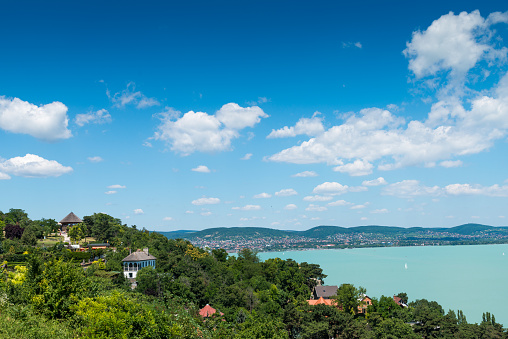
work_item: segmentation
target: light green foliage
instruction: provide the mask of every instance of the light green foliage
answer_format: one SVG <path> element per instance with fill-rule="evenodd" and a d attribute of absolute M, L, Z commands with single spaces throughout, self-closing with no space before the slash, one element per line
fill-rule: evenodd
<path fill-rule="evenodd" d="M 68 234 L 70 238 L 71 242 L 76 243 L 84 237 L 84 233 L 80 224 L 78 224 L 73 226 L 68 230 Z"/>
<path fill-rule="evenodd" d="M 199 336 L 208 337 L 199 326 L 199 324 L 182 309 L 178 309 L 183 313 L 177 315 L 169 313 L 165 308 L 157 309 L 152 305 L 132 298 L 124 293 L 114 291 L 110 295 L 84 299 L 79 302 L 76 308 L 76 314 L 83 327 L 82 338 L 140 338 L 194 338 Z"/>
<path fill-rule="evenodd" d="M 366 292 L 365 288 L 361 287 L 357 288 L 350 284 L 341 284 L 338 289 L 337 294 L 334 298 L 337 304 L 341 306 L 343 311 L 348 313 L 355 314 L 358 312 L 358 307 L 361 303 L 361 301 Z"/>

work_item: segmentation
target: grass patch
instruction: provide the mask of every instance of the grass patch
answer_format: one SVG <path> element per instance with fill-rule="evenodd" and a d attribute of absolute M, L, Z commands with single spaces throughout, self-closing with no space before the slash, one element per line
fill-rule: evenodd
<path fill-rule="evenodd" d="M 41 245 L 47 246 L 51 246 L 60 243 L 58 242 L 63 242 L 64 238 L 61 236 L 49 236 L 44 239 L 38 240 L 38 244 Z"/>

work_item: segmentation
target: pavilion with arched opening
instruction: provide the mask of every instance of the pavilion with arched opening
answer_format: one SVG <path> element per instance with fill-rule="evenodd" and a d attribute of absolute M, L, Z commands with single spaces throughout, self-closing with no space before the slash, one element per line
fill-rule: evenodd
<path fill-rule="evenodd" d="M 145 267 L 151 266 L 155 268 L 156 262 L 156 258 L 148 253 L 148 248 L 144 248 L 143 250 L 139 250 L 130 254 L 122 260 L 122 262 L 124 269 L 124 276 L 127 278 L 131 278 L 135 279 L 138 271 Z"/>

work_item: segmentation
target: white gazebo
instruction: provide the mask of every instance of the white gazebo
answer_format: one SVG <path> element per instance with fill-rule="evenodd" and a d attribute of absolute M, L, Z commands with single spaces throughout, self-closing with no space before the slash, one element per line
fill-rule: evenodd
<path fill-rule="evenodd" d="M 125 258 L 122 261 L 124 269 L 124 276 L 127 278 L 136 278 L 137 272 L 141 269 L 145 267 L 151 266 L 155 268 L 156 262 L 156 258 L 148 253 L 148 248 L 144 248 L 143 250 L 138 250 L 130 254 Z"/>

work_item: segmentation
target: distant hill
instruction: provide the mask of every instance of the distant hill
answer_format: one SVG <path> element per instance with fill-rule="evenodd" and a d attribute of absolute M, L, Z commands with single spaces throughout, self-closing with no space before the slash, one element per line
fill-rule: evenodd
<path fill-rule="evenodd" d="M 407 228 L 391 226 L 380 226 L 376 225 L 351 227 L 329 226 L 324 225 L 315 227 L 304 231 L 296 231 L 282 230 L 260 227 L 226 227 L 212 228 L 199 231 L 191 231 L 185 230 L 169 232 L 158 232 L 171 239 L 181 238 L 190 240 L 198 238 L 221 239 L 228 239 L 237 237 L 254 238 L 264 238 L 268 237 L 275 238 L 280 238 L 296 236 L 318 239 L 325 239 L 334 235 L 360 233 L 369 233 L 390 236 L 423 232 L 434 232 L 465 235 L 472 235 L 480 232 L 497 233 L 505 235 L 508 234 L 508 227 L 499 227 L 477 224 L 466 224 L 449 228 L 427 228 L 417 227 Z"/>

